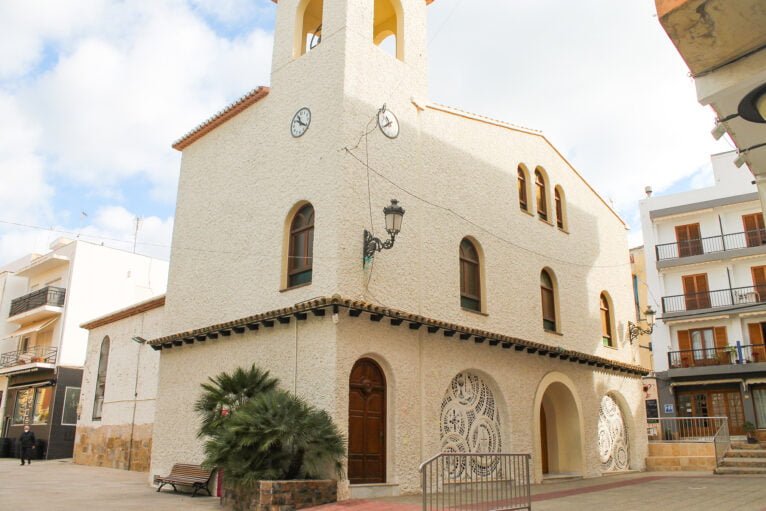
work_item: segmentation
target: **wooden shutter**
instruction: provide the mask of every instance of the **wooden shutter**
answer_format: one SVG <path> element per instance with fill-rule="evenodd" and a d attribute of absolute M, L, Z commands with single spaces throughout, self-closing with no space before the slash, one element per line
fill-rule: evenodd
<path fill-rule="evenodd" d="M 682 279 L 686 305 L 686 310 L 691 310 L 707 308 L 711 307 L 707 278 L 707 274 L 697 274 L 695 275 L 683 276 Z"/>
<path fill-rule="evenodd" d="M 716 349 L 716 357 L 720 364 L 728 364 L 731 362 L 729 353 L 722 350 L 728 346 L 728 339 L 727 334 L 726 327 L 714 327 L 714 337 Z"/>
<path fill-rule="evenodd" d="M 766 266 L 757 266 L 751 268 L 752 279 L 756 294 L 756 300 L 759 302 L 766 300 Z"/>
<path fill-rule="evenodd" d="M 676 226 L 675 231 L 678 248 L 679 257 L 686 257 L 688 256 L 702 254 L 702 248 L 699 223 Z"/>
<path fill-rule="evenodd" d="M 750 323 L 748 325 L 749 341 L 751 346 L 750 349 L 754 361 L 758 362 L 762 362 L 766 361 L 766 348 L 764 345 L 764 337 L 761 323 Z"/>
<path fill-rule="evenodd" d="M 762 245 L 766 240 L 766 234 L 764 231 L 764 223 L 763 216 L 760 212 L 755 214 L 743 215 L 742 218 L 748 248 L 749 247 Z"/>
<path fill-rule="evenodd" d="M 691 342 L 689 330 L 680 330 L 677 332 L 679 351 L 681 351 L 679 357 L 671 361 L 673 363 L 677 363 L 680 361 L 682 367 L 689 367 L 693 365 L 692 363 Z"/>

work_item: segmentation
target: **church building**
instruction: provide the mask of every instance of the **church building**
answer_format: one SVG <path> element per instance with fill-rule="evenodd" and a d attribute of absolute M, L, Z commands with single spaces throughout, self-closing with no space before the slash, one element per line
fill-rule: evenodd
<path fill-rule="evenodd" d="M 207 377 L 253 364 L 272 372 L 284 388 L 329 412 L 348 440 L 347 479 L 339 483 L 340 496 L 412 494 L 420 490 L 419 464 L 437 452 L 526 452 L 532 455 L 534 481 L 561 476 L 597 477 L 606 472 L 643 469 L 646 452 L 644 397 L 638 351 L 625 331 L 634 311 L 625 224 L 542 133 L 429 102 L 427 77 L 427 11 L 432 0 L 278 0 L 270 87 L 258 87 L 174 143 L 182 159 L 163 327 L 147 343 L 160 354 L 150 473 L 163 475 L 177 462 L 198 463 L 204 458 L 193 405 Z"/>

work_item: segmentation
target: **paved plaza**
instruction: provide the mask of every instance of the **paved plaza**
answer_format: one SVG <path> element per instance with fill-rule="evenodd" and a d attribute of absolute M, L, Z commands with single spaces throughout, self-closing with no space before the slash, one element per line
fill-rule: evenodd
<path fill-rule="evenodd" d="M 533 486 L 533 511 L 663 511 L 667 510 L 680 511 L 766 511 L 766 476 L 713 476 L 708 473 L 680 474 L 651 472 L 630 474 L 578 481 Z M 218 498 L 188 496 L 167 491 L 157 493 L 147 485 L 147 474 L 75 465 L 68 461 L 35 462 L 30 466 L 21 467 L 16 460 L 0 459 L 0 509 L 16 510 L 75 511 L 147 510 L 158 511 L 181 510 L 220 510 Z M 314 508 L 318 511 L 415 511 L 420 509 L 420 499 L 417 495 L 372 501 L 355 500 Z"/>

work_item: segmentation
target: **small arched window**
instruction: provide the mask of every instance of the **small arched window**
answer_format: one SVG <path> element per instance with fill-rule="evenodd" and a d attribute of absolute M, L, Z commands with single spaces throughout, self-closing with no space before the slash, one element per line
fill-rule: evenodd
<path fill-rule="evenodd" d="M 314 216 L 314 207 L 310 204 L 306 204 L 294 215 L 290 228 L 289 239 L 288 262 L 287 266 L 288 271 L 287 286 L 292 287 L 312 282 L 313 260 Z"/>
<path fill-rule="evenodd" d="M 106 384 L 106 380 L 110 347 L 110 340 L 108 336 L 105 336 L 101 344 L 95 389 L 92 420 L 101 420 Z"/>
<path fill-rule="evenodd" d="M 479 254 L 474 244 L 469 239 L 465 238 L 461 241 L 459 253 L 460 265 L 460 284 L 461 306 L 466 309 L 477 311 L 481 311 L 481 288 L 480 265 Z"/>
<path fill-rule="evenodd" d="M 537 213 L 539 218 L 547 221 L 548 217 L 546 185 L 545 180 L 540 170 L 535 170 L 535 179 L 536 199 Z"/>
<path fill-rule="evenodd" d="M 373 43 L 378 46 L 391 55 L 403 61 L 403 54 L 400 42 L 400 18 L 398 14 L 401 10 L 398 0 L 374 0 L 374 7 L 373 32 Z"/>
<path fill-rule="evenodd" d="M 555 186 L 554 193 L 556 216 L 556 223 L 558 228 L 563 230 L 565 229 L 564 208 L 564 200 L 562 191 L 559 186 Z"/>
<path fill-rule="evenodd" d="M 518 191 L 520 208 L 525 211 L 528 211 L 529 209 L 527 198 L 527 183 L 526 174 L 523 168 L 519 165 L 518 172 Z"/>
<path fill-rule="evenodd" d="M 609 300 L 605 293 L 601 293 L 600 298 L 600 314 L 601 320 L 602 342 L 604 346 L 614 347 L 614 341 L 612 331 L 612 327 L 611 310 Z"/>
<path fill-rule="evenodd" d="M 544 330 L 557 332 L 556 304 L 554 283 L 552 278 L 547 270 L 542 270 L 540 277 L 541 296 L 543 323 Z"/>
<path fill-rule="evenodd" d="M 303 0 L 299 6 L 299 13 L 302 11 L 300 30 L 297 35 L 295 54 L 296 57 L 304 54 L 311 50 L 320 43 L 322 34 L 323 6 L 323 0 Z"/>

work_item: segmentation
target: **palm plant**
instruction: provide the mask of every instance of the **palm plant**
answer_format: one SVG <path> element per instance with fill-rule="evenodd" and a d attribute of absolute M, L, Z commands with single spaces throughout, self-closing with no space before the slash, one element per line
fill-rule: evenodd
<path fill-rule="evenodd" d="M 221 427 L 216 434 L 210 436 L 204 446 L 206 467 L 224 467 L 228 480 L 236 484 L 247 485 L 259 480 L 292 479 L 312 479 L 320 476 L 324 469 L 334 465 L 336 471 L 340 476 L 342 459 L 345 454 L 345 444 L 343 438 L 327 412 L 314 408 L 298 397 L 281 389 L 258 394 L 240 406 Z"/>
<path fill-rule="evenodd" d="M 223 372 L 216 376 L 209 378 L 209 383 L 202 384 L 203 393 L 196 402 L 194 409 L 202 416 L 202 424 L 198 432 L 198 436 L 211 436 L 217 433 L 229 415 L 249 400 L 262 393 L 274 390 L 279 382 L 276 378 L 270 377 L 269 372 L 258 368 L 254 364 L 248 369 L 238 368 L 231 374 Z"/>

